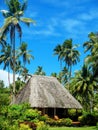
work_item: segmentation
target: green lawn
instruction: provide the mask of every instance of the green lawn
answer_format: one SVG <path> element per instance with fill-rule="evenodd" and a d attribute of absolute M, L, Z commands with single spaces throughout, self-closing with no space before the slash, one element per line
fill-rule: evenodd
<path fill-rule="evenodd" d="M 95 127 L 52 127 L 48 130 L 96 130 Z"/>

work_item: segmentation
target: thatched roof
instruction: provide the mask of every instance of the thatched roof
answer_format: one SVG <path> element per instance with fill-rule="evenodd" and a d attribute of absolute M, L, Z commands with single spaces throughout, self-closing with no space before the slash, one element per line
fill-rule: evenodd
<path fill-rule="evenodd" d="M 76 108 L 81 109 L 82 107 L 78 101 L 63 87 L 55 77 L 41 76 L 37 75 L 33 75 L 30 80 L 29 80 L 27 84 L 20 92 L 17 96 L 16 101 L 17 104 L 25 102 L 27 102 L 31 104 L 31 107 L 38 108 Z"/>

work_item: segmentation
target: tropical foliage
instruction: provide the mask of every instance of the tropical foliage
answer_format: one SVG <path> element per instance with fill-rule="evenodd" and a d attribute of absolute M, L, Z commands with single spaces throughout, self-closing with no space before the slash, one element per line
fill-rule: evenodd
<path fill-rule="evenodd" d="M 73 65 L 77 64 L 78 60 L 79 62 L 79 57 L 80 55 L 78 50 L 75 49 L 79 46 L 75 45 L 73 45 L 72 40 L 73 39 L 67 39 L 67 41 L 66 39 L 62 45 L 60 45 L 60 44 L 55 47 L 54 51 L 54 55 L 58 55 L 58 60 L 60 60 L 64 62 L 66 66 L 69 71 L 69 79 L 71 77 L 72 67 Z"/>
<path fill-rule="evenodd" d="M 8 79 L 9 83 L 8 88 L 5 87 L 4 82 L 0 80 L 0 129 L 18 130 L 23 130 L 27 129 L 29 130 L 33 127 L 34 130 L 36 126 L 38 130 L 47 130 L 49 129 L 47 125 L 45 124 L 60 126 L 64 125 L 71 126 L 72 124 L 72 120 L 68 118 L 64 119 L 55 120 L 45 116 L 41 116 L 41 113 L 35 109 L 35 110 L 31 109 L 29 105 L 28 104 L 16 105 L 10 105 L 10 101 L 12 101 L 12 104 L 16 103 L 15 102 L 16 94 L 24 87 L 26 82 L 31 75 L 28 70 L 26 66 L 26 63 L 30 63 L 31 59 L 35 58 L 30 54 L 32 50 L 28 50 L 28 47 L 26 42 L 22 42 L 22 23 L 25 23 L 28 27 L 31 23 L 35 23 L 35 21 L 29 18 L 27 18 L 23 17 L 25 11 L 27 6 L 27 1 L 19 2 L 19 0 L 5 0 L 8 10 L 1 10 L 2 14 L 3 15 L 5 20 L 3 25 L 0 29 L 0 64 L 4 64 L 3 69 L 8 71 Z M 98 120 L 98 64 L 98 34 L 91 32 L 88 36 L 89 40 L 84 43 L 83 42 L 84 52 L 88 54 L 84 60 L 84 62 L 80 70 L 79 70 L 73 74 L 72 71 L 72 67 L 77 64 L 80 60 L 80 54 L 77 48 L 78 48 L 78 44 L 73 44 L 73 40 L 69 39 L 65 40 L 62 44 L 58 44 L 54 49 L 54 55 L 58 55 L 58 61 L 60 61 L 61 70 L 57 73 L 53 72 L 50 75 L 56 77 L 65 87 L 69 89 L 69 90 L 76 99 L 82 104 L 83 108 L 86 112 L 83 111 L 83 115 L 79 117 L 79 121 L 84 125 L 95 125 Z M 34 74 L 39 75 L 46 75 L 45 71 L 43 71 L 43 67 L 39 65 Z M 13 71 L 13 84 L 10 84 L 10 78 L 9 73 Z M 71 117 L 73 117 L 76 111 L 75 109 L 73 110 L 68 110 L 68 113 L 69 111 Z M 17 74 L 22 77 L 18 77 L 17 81 L 15 81 L 15 75 Z M 18 40 L 15 39 L 17 39 L 18 36 Z M 15 48 L 17 47 L 18 49 Z"/>
<path fill-rule="evenodd" d="M 71 91 L 74 96 L 75 98 L 76 96 L 76 100 L 77 98 L 79 102 L 80 101 L 82 105 L 83 105 L 86 110 L 88 110 L 88 106 L 89 108 L 91 103 L 92 105 L 91 98 L 93 101 L 94 95 L 94 90 L 96 90 L 97 83 L 96 80 L 94 80 L 93 76 L 89 68 L 88 69 L 86 65 L 85 64 L 82 68 L 82 70 L 75 73 L 75 77 L 71 79 L 71 84 L 70 82 L 71 90 Z"/>
<path fill-rule="evenodd" d="M 43 67 L 42 66 L 38 66 L 38 67 L 34 74 L 37 75 L 45 75 L 47 74 L 43 71 Z"/>
<path fill-rule="evenodd" d="M 33 21 L 32 19 L 23 17 L 25 9 L 26 9 L 27 5 L 27 1 L 25 1 L 22 3 L 17 0 L 6 0 L 6 3 L 8 10 L 1 10 L 2 13 L 5 19 L 4 25 L 2 27 L 0 31 L 1 31 L 0 36 L 1 42 L 3 46 L 2 46 L 4 50 L 2 51 L 5 52 L 4 43 L 6 43 L 2 41 L 4 41 L 4 36 L 8 36 L 6 35 L 9 34 L 8 37 L 10 34 L 9 44 L 10 42 L 10 54 L 9 54 L 11 59 L 8 59 L 7 63 L 5 65 L 9 67 L 11 66 L 11 68 L 13 71 L 13 90 L 12 95 L 13 93 L 12 103 L 16 102 L 15 101 L 15 77 L 17 62 L 16 49 L 16 39 L 17 33 L 15 32 L 18 32 L 19 36 L 19 43 L 21 43 L 22 32 L 22 28 L 21 27 L 20 22 L 22 22 L 29 26 L 31 24 L 29 23 L 34 23 L 34 19 Z M 25 50 L 22 50 L 22 47 L 20 47 L 21 51 L 26 51 L 21 53 L 23 53 L 23 57 L 24 65 L 27 59 L 27 56 L 26 47 L 25 45 Z M 29 59 L 28 61 L 30 60 L 30 56 L 29 55 Z M 22 46 L 24 45 L 23 43 Z M 6 56 L 5 59 L 6 61 Z"/>

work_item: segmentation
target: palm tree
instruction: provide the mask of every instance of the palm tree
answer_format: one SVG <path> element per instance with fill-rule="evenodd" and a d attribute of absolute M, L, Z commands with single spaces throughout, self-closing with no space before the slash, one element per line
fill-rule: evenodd
<path fill-rule="evenodd" d="M 76 62 L 79 62 L 81 60 L 79 58 L 80 54 L 78 50 L 76 50 L 77 46 L 78 45 L 74 45 L 73 47 L 72 40 L 73 39 L 67 39 L 69 40 L 65 40 L 62 46 L 63 56 L 65 64 L 66 64 L 69 71 L 69 78 L 70 80 L 72 70 L 72 66 L 78 63 Z"/>
<path fill-rule="evenodd" d="M 65 62 L 65 66 L 66 65 L 69 72 L 69 80 L 71 76 L 72 66 L 76 64 L 78 64 L 76 63 L 80 61 L 79 57 L 80 55 L 80 54 L 78 50 L 75 49 L 78 47 L 76 44 L 73 46 L 72 41 L 72 39 L 67 39 L 69 40 L 65 40 L 63 44 L 61 46 L 60 44 L 55 47 L 54 51 L 54 55 L 58 55 L 58 60 Z"/>
<path fill-rule="evenodd" d="M 25 2 L 22 4 L 17 0 L 6 0 L 6 3 L 8 7 L 8 11 L 6 10 L 2 10 L 2 13 L 5 19 L 5 22 L 1 30 L 2 34 L 0 39 L 6 34 L 9 32 L 10 32 L 10 37 L 13 53 L 13 99 L 12 103 L 15 103 L 15 31 L 18 31 L 20 39 L 21 42 L 22 31 L 21 27 L 19 23 L 20 21 L 28 25 L 31 23 L 35 23 L 34 22 L 32 19 L 28 18 L 26 18 L 22 17 L 27 6 L 27 1 L 23 1 Z"/>
<path fill-rule="evenodd" d="M 33 59 L 35 58 L 29 53 L 32 51 L 28 50 L 27 49 L 27 44 L 24 42 L 22 42 L 21 46 L 19 48 L 19 54 L 18 55 L 19 57 L 22 56 L 23 62 L 25 67 L 25 65 L 27 61 L 30 65 L 30 61 L 31 57 Z"/>
<path fill-rule="evenodd" d="M 65 66 L 61 72 L 62 74 L 62 82 L 64 86 L 65 86 L 65 85 L 68 81 L 68 77 L 69 73 L 67 68 Z"/>
<path fill-rule="evenodd" d="M 28 82 L 28 81 L 32 75 L 30 73 L 29 75 L 29 70 L 27 69 L 28 68 L 22 67 L 21 72 L 22 79 L 25 83 Z"/>
<path fill-rule="evenodd" d="M 46 75 L 46 74 L 43 70 L 42 66 L 38 66 L 38 67 L 34 74 L 37 75 Z"/>
<path fill-rule="evenodd" d="M 56 72 L 52 72 L 54 73 L 51 73 L 52 78 L 53 77 L 57 77 L 57 73 Z"/>
<path fill-rule="evenodd" d="M 3 63 L 4 63 L 4 69 L 3 67 L 4 71 L 7 67 L 8 69 L 8 76 L 9 86 L 10 84 L 10 77 L 9 72 L 10 74 L 10 68 L 13 68 L 12 64 L 13 65 L 12 61 L 13 63 L 12 57 L 12 53 L 11 46 L 9 44 L 7 45 L 3 48 L 2 47 L 0 58 L 0 64 Z"/>
<path fill-rule="evenodd" d="M 90 53 L 85 59 L 86 64 L 92 68 L 93 75 L 96 79 L 97 78 L 98 81 L 98 34 L 90 33 L 88 36 L 90 40 L 84 43 L 83 45 L 86 49 L 85 48 L 85 52 L 90 51 Z"/>
<path fill-rule="evenodd" d="M 68 79 L 68 71 L 66 67 L 64 67 L 63 70 L 58 73 L 58 74 L 54 72 L 55 73 L 51 73 L 51 76 L 56 77 L 58 81 L 64 85 L 67 83 Z"/>
<path fill-rule="evenodd" d="M 89 41 L 86 41 L 83 45 L 84 49 L 85 47 L 85 52 L 90 51 L 91 53 L 94 47 L 95 42 L 96 44 L 96 39 L 98 42 L 98 38 L 97 35 L 92 32 L 88 35 Z"/>
<path fill-rule="evenodd" d="M 70 88 L 71 93 L 75 96 L 77 100 L 81 102 L 81 103 L 84 107 L 84 109 L 88 110 L 90 106 L 90 103 L 92 103 L 92 101 L 94 94 L 94 90 L 96 89 L 97 85 L 97 83 L 95 79 L 94 79 L 92 74 L 90 68 L 87 67 L 87 65 L 84 65 L 82 68 L 82 70 L 78 71 L 75 73 L 75 77 L 71 79 L 71 84 L 70 82 L 71 90 Z"/>
<path fill-rule="evenodd" d="M 62 71 L 62 62 L 63 58 L 62 45 L 58 44 L 54 49 L 53 52 L 54 50 L 54 55 L 58 55 L 58 62 L 60 59 L 60 66 Z"/>

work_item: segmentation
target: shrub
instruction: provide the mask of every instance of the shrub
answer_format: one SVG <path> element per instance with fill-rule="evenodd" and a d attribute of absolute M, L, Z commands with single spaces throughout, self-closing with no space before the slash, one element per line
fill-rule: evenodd
<path fill-rule="evenodd" d="M 8 128 L 9 127 L 9 123 L 8 120 L 7 120 L 2 116 L 0 116 L 0 130 L 4 130 Z"/>
<path fill-rule="evenodd" d="M 78 117 L 78 116 L 82 115 L 82 110 L 78 109 L 79 110 L 73 109 L 68 109 L 68 117 L 72 119 L 73 120 L 77 121 Z"/>
<path fill-rule="evenodd" d="M 71 126 L 72 124 L 72 120 L 70 118 L 66 118 L 65 125 L 67 126 Z"/>
<path fill-rule="evenodd" d="M 57 127 L 64 126 L 71 126 L 72 124 L 72 120 L 69 118 L 62 118 L 64 119 L 53 120 L 55 119 L 50 119 L 47 121 L 45 122 L 51 126 L 59 126 Z"/>
<path fill-rule="evenodd" d="M 23 121 L 25 122 L 20 122 L 19 125 L 21 128 L 21 125 L 26 125 L 30 127 L 28 128 L 33 128 L 31 129 L 36 130 L 37 125 L 35 123 L 27 121 Z"/>
<path fill-rule="evenodd" d="M 76 109 L 68 109 L 68 115 L 71 116 L 75 116 L 76 114 Z"/>
<path fill-rule="evenodd" d="M 98 114 L 92 113 L 83 113 L 83 115 L 79 117 L 78 118 L 79 122 L 80 120 L 81 125 L 84 125 L 95 126 L 98 121 Z"/>
<path fill-rule="evenodd" d="M 98 130 L 98 121 L 96 125 L 96 130 Z"/>
<path fill-rule="evenodd" d="M 41 121 L 37 123 L 37 130 L 49 130 L 49 126 L 42 121 Z"/>
<path fill-rule="evenodd" d="M 48 118 L 49 119 L 45 122 L 49 125 L 52 126 L 57 126 L 57 121 L 51 118 Z"/>
<path fill-rule="evenodd" d="M 46 115 L 42 116 L 40 116 L 39 119 L 41 121 L 47 122 L 45 121 L 48 120 L 49 117 Z"/>
<path fill-rule="evenodd" d="M 78 117 L 78 121 L 80 121 L 80 123 L 83 119 L 83 115 Z"/>
<path fill-rule="evenodd" d="M 24 112 L 24 116 L 25 120 L 31 120 L 29 121 L 36 119 L 34 118 L 39 118 L 40 114 L 40 112 L 38 110 L 34 109 L 28 109 Z"/>
<path fill-rule="evenodd" d="M 32 130 L 29 126 L 29 125 L 24 124 L 20 124 L 20 126 L 19 130 Z"/>

